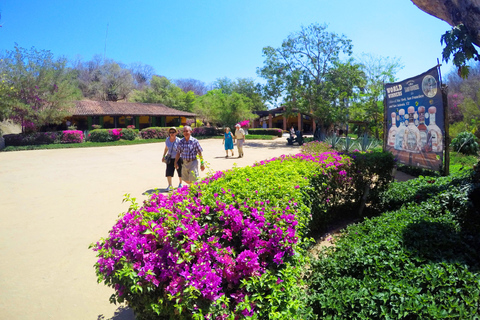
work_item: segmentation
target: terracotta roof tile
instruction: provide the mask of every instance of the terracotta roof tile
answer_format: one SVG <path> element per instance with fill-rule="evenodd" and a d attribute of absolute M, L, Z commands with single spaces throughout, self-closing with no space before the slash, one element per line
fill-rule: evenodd
<path fill-rule="evenodd" d="M 120 116 L 124 115 L 137 116 L 143 115 L 154 116 L 173 116 L 196 117 L 197 115 L 193 113 L 182 111 L 167 107 L 162 104 L 131 103 L 123 102 L 98 101 L 83 100 L 79 101 L 75 101 L 75 110 L 73 114 L 75 116 L 96 116 L 103 115 Z"/>

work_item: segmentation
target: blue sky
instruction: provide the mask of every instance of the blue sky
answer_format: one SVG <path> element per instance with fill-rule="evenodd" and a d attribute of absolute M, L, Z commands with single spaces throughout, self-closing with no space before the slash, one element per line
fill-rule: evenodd
<path fill-rule="evenodd" d="M 263 65 L 262 48 L 266 46 L 279 47 L 289 34 L 313 23 L 328 24 L 328 31 L 343 34 L 353 42 L 354 57 L 360 57 L 363 52 L 385 57 L 398 57 L 405 67 L 396 75 L 399 81 L 417 75 L 436 65 L 437 58 L 441 60 L 440 36 L 450 28 L 448 24 L 421 11 L 410 0 L 275 0 L 179 0 L 175 1 L 153 0 L 85 0 L 81 1 L 49 0 L 2 0 L 0 4 L 1 19 L 0 38 L 0 50 L 12 50 L 16 41 L 20 47 L 50 50 L 56 56 L 65 56 L 70 59 L 81 58 L 87 62 L 97 53 L 103 56 L 106 42 L 106 57 L 128 64 L 138 62 L 153 66 L 157 74 L 171 79 L 194 78 L 209 84 L 219 78 L 251 78 L 262 83 L 255 70 Z M 443 75 L 452 70 L 451 64 L 441 67 Z"/>

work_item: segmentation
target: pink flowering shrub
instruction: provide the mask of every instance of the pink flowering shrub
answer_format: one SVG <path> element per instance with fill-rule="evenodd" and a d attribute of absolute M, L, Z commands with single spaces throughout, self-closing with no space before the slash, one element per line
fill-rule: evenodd
<path fill-rule="evenodd" d="M 65 130 L 67 131 L 63 131 L 61 139 L 62 144 L 63 143 L 82 143 L 83 141 L 84 135 L 83 137 L 83 132 L 79 130 Z"/>
<path fill-rule="evenodd" d="M 350 164 L 350 159 L 333 152 L 319 155 L 306 155 L 284 156 L 257 163 L 252 167 L 238 168 L 225 172 L 219 172 L 190 187 L 185 187 L 167 195 L 155 194 L 139 208 L 134 202 L 127 213 L 123 214 L 111 230 L 108 237 L 92 245 L 98 256 L 96 268 L 99 279 L 116 290 L 112 301 L 127 302 L 134 311 L 138 319 L 168 318 L 191 319 L 234 319 L 252 316 L 259 319 L 278 314 L 278 319 L 308 319 L 312 317 L 311 310 L 303 304 L 306 299 L 305 284 L 302 279 L 307 258 L 306 251 L 309 241 L 307 235 L 312 215 L 311 202 L 321 203 L 314 210 L 326 210 L 328 202 L 325 197 L 313 198 L 311 180 L 320 175 L 324 182 L 315 191 L 315 196 L 323 194 L 329 180 L 340 183 L 349 181 L 344 169 Z"/>
<path fill-rule="evenodd" d="M 150 127 L 148 128 L 143 129 L 140 131 L 140 135 L 142 139 L 164 139 L 168 137 L 168 128 L 158 127 Z"/>
<path fill-rule="evenodd" d="M 248 129 L 250 122 L 249 120 L 248 120 L 244 120 L 240 122 L 239 123 L 241 127 L 247 127 Z"/>

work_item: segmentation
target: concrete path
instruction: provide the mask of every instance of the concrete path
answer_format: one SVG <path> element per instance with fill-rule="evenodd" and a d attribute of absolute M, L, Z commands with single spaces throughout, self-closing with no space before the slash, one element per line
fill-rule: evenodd
<path fill-rule="evenodd" d="M 128 203 L 122 203 L 125 194 L 129 193 L 140 203 L 147 198 L 146 191 L 166 188 L 165 165 L 160 161 L 164 148 L 164 143 L 113 147 L 5 152 L 0 153 L 0 319 L 18 320 L 41 319 L 79 319 L 84 320 L 107 319 L 134 319 L 131 311 L 110 304 L 108 300 L 113 291 L 102 284 L 97 284 L 93 266 L 95 262 L 95 253 L 88 249 L 88 245 L 106 236 L 120 214 L 128 209 Z M 233 165 L 247 166 L 259 161 L 282 155 L 299 152 L 299 146 L 285 146 L 287 140 L 281 138 L 271 141 L 251 141 L 246 143 L 244 158 L 226 158 L 221 139 L 200 140 L 206 160 L 214 171 L 230 169 Z M 178 179 L 174 177 L 174 184 L 178 185 Z"/>
<path fill-rule="evenodd" d="M 18 320 L 69 319 L 90 320 L 101 319 L 134 320 L 133 313 L 129 309 L 110 304 L 108 300 L 113 291 L 102 284 L 97 284 L 93 266 L 96 260 L 94 252 L 88 249 L 88 245 L 106 236 L 120 214 L 128 209 L 128 204 L 121 202 L 127 192 L 140 203 L 147 198 L 146 191 L 166 188 L 165 165 L 160 161 L 165 143 L 154 144 L 112 147 L 6 152 L 0 153 L 0 319 Z M 286 154 L 296 154 L 301 149 L 297 146 L 286 146 L 285 137 L 270 141 L 247 141 L 244 158 L 226 158 L 221 139 L 200 140 L 208 166 L 215 171 L 229 169 L 233 166 L 249 166 L 255 162 Z M 174 177 L 174 184 L 178 184 L 178 179 Z"/>

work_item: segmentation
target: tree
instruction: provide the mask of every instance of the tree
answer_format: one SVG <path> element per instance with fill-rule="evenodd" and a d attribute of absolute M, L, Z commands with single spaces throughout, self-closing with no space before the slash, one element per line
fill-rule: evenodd
<path fill-rule="evenodd" d="M 32 129 L 51 124 L 60 124 L 65 117 L 72 114 L 73 100 L 80 98 L 81 94 L 77 88 L 74 72 L 66 67 L 67 62 L 65 58 L 55 58 L 51 52 L 46 50 L 38 50 L 33 47 L 29 50 L 20 47 L 16 44 L 13 51 L 7 51 L 0 63 L 1 84 L 0 89 L 0 117 L 9 118 L 25 127 L 27 124 Z"/>
<path fill-rule="evenodd" d="M 154 68 L 152 66 L 140 63 L 141 62 L 135 62 L 137 63 L 132 63 L 129 68 L 131 74 L 133 78 L 134 83 L 137 90 L 141 90 L 144 86 L 148 85 L 149 82 L 155 72 Z"/>
<path fill-rule="evenodd" d="M 262 49 L 265 57 L 264 66 L 257 71 L 259 75 L 266 79 L 267 83 L 264 87 L 264 93 L 274 105 L 281 97 L 288 110 L 295 109 L 303 113 L 311 114 L 314 118 L 318 120 L 323 130 L 339 119 L 339 115 L 346 110 L 339 109 L 337 90 L 335 86 L 335 75 L 341 74 L 334 71 L 342 65 L 340 58 L 341 53 L 349 57 L 352 53 L 352 43 L 344 36 L 328 32 L 325 25 L 313 24 L 307 27 L 302 27 L 300 32 L 292 33 L 282 44 L 280 48 L 266 47 Z"/>
<path fill-rule="evenodd" d="M 213 123 L 232 127 L 237 123 L 243 120 L 249 120 L 254 119 L 254 115 L 250 112 L 251 108 L 251 102 L 249 98 L 235 92 L 228 94 L 223 93 L 221 89 L 215 89 L 210 91 L 205 95 L 197 98 L 195 105 L 195 113 L 199 114 L 205 122 L 207 121 Z"/>
<path fill-rule="evenodd" d="M 369 122 L 369 129 L 374 132 L 377 139 L 379 138 L 382 127 L 383 111 L 384 83 L 396 82 L 396 74 L 403 66 L 398 58 L 381 57 L 370 54 L 364 54 L 360 60 L 361 69 L 365 75 L 366 83 L 363 91 L 353 108 L 353 119 Z"/>
<path fill-rule="evenodd" d="M 247 97 L 251 100 L 251 104 L 252 111 L 261 111 L 267 109 L 264 99 L 262 95 L 262 87 L 260 84 L 256 84 L 253 79 L 249 78 L 238 78 L 234 81 L 226 77 L 215 80 L 213 84 L 213 89 L 221 89 L 223 93 L 227 94 L 231 94 L 235 92 Z"/>
<path fill-rule="evenodd" d="M 208 88 L 205 84 L 205 83 L 199 80 L 189 78 L 187 79 L 178 79 L 174 80 L 174 83 L 186 93 L 190 91 L 192 91 L 195 95 L 200 96 L 205 94 L 208 92 Z"/>
<path fill-rule="evenodd" d="M 87 62 L 77 61 L 74 67 L 78 75 L 79 87 L 82 91 L 85 98 L 96 100 L 103 101 L 111 101 L 126 100 L 135 87 L 134 77 L 132 75 L 131 70 L 121 63 L 110 59 L 104 60 L 100 55 L 96 55 L 92 60 Z M 147 76 L 145 73 L 143 76 Z M 136 79 L 142 81 L 141 79 Z"/>
<path fill-rule="evenodd" d="M 451 1 L 453 0 L 411 0 L 419 9 L 444 21 L 453 27 L 450 31 L 448 31 L 441 37 L 441 41 L 445 46 L 443 52 L 443 60 L 447 62 L 453 56 L 453 64 L 458 67 L 459 73 L 463 78 L 467 78 L 469 71 L 469 67 L 467 63 L 470 59 L 479 60 L 480 56 L 474 45 L 480 46 L 480 3 L 475 0 Z"/>
<path fill-rule="evenodd" d="M 164 76 L 153 76 L 150 82 L 150 85 L 145 87 L 143 90 L 135 90 L 132 95 L 130 100 L 132 101 L 146 103 L 160 103 L 172 108 L 184 111 L 192 111 L 195 99 L 195 94 L 191 91 L 186 93 Z"/>

